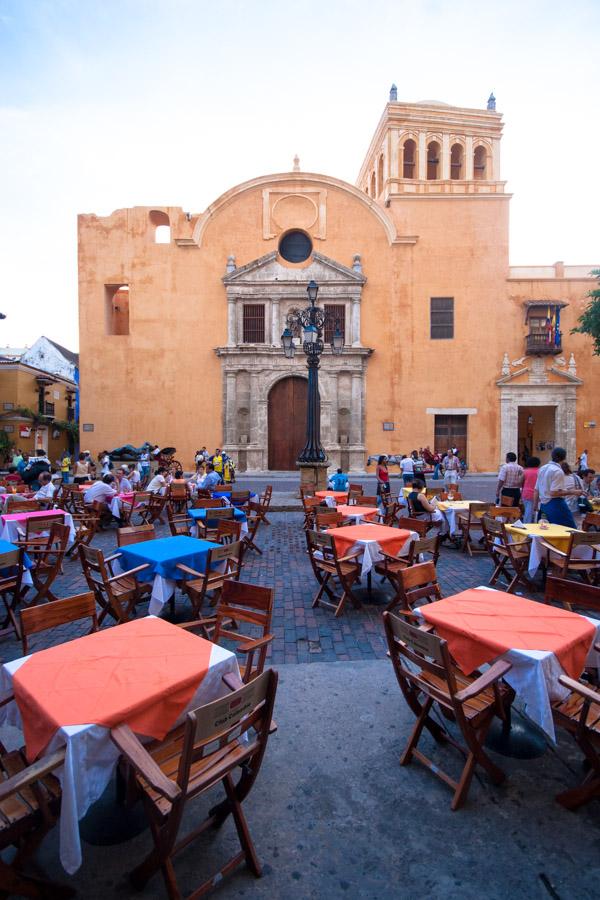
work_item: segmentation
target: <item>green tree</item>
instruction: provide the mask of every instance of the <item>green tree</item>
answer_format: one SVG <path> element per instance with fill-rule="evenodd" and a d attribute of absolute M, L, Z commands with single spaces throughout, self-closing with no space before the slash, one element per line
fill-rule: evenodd
<path fill-rule="evenodd" d="M 592 337 L 594 344 L 594 355 L 600 355 L 600 269 L 594 269 L 590 274 L 594 276 L 598 282 L 598 286 L 594 289 L 589 291 L 587 295 L 590 299 L 586 307 L 581 315 L 578 319 L 578 326 L 572 329 L 570 333 L 579 333 L 586 334 Z"/>

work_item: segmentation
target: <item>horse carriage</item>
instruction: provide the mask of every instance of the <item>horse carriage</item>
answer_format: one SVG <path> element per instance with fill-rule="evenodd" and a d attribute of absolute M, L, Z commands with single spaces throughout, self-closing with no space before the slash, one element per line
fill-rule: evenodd
<path fill-rule="evenodd" d="M 158 467 L 163 467 L 167 468 L 170 474 L 174 474 L 178 470 L 183 471 L 183 467 L 180 461 L 175 458 L 176 448 L 172 447 L 165 447 L 159 451 L 157 459 L 158 463 Z"/>

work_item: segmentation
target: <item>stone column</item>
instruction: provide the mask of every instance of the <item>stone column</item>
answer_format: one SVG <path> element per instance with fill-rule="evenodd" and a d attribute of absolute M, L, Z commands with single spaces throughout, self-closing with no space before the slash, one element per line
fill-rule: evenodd
<path fill-rule="evenodd" d="M 351 386 L 351 411 L 350 434 L 350 444 L 355 445 L 362 443 L 362 374 L 359 372 L 353 372 Z"/>
<path fill-rule="evenodd" d="M 234 298 L 229 297 L 228 300 L 228 321 L 227 319 L 228 333 L 227 344 L 231 347 L 236 345 L 236 302 Z"/>
<path fill-rule="evenodd" d="M 501 396 L 501 439 L 500 458 L 499 463 L 504 462 L 507 453 L 515 450 L 518 445 L 518 401 L 510 395 L 505 394 Z"/>
<path fill-rule="evenodd" d="M 226 372 L 226 398 L 225 421 L 225 437 L 228 444 L 237 444 L 236 427 L 236 372 Z"/>
<path fill-rule="evenodd" d="M 250 428 L 249 442 L 253 445 L 257 444 L 259 440 L 258 429 L 259 407 L 258 403 L 259 395 L 259 374 L 256 372 L 251 372 L 250 377 L 250 402 L 249 406 Z"/>
<path fill-rule="evenodd" d="M 473 153 L 473 136 L 466 136 L 465 145 L 465 176 L 466 180 L 473 180 L 474 176 Z"/>
<path fill-rule="evenodd" d="M 329 375 L 329 394 L 331 398 L 330 404 L 329 442 L 336 445 L 339 443 L 338 424 L 338 372 L 331 372 Z"/>
<path fill-rule="evenodd" d="M 271 342 L 273 346 L 279 346 L 281 338 L 280 319 L 280 303 L 279 299 L 273 299 L 271 302 L 271 311 L 272 333 Z"/>
<path fill-rule="evenodd" d="M 427 176 L 427 158 L 426 135 L 424 132 L 420 132 L 418 136 L 418 179 L 422 180 L 426 180 Z"/>
<path fill-rule="evenodd" d="M 450 135 L 446 133 L 442 134 L 441 159 L 441 176 L 442 180 L 450 180 Z"/>
<path fill-rule="evenodd" d="M 352 346 L 358 347 L 361 346 L 361 307 L 359 298 L 353 298 L 352 303 L 351 332 L 351 336 Z"/>

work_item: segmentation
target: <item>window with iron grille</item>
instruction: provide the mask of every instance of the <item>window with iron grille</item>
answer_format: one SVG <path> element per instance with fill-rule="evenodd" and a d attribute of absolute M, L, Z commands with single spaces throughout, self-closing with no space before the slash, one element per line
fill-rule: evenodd
<path fill-rule="evenodd" d="M 324 304 L 324 308 L 328 315 L 328 319 L 325 325 L 324 332 L 324 341 L 326 345 L 331 343 L 337 325 L 341 331 L 345 342 L 345 305 L 341 304 Z"/>
<path fill-rule="evenodd" d="M 265 308 L 264 304 L 243 304 L 243 343 L 256 343 L 263 344 L 265 341 Z"/>
<path fill-rule="evenodd" d="M 435 297 L 430 299 L 430 335 L 431 339 L 452 339 L 454 336 L 454 298 L 446 297 Z"/>

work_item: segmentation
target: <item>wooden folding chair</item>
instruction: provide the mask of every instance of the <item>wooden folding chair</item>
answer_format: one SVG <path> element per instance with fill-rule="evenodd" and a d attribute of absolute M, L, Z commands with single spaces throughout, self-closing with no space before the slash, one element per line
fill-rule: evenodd
<path fill-rule="evenodd" d="M 356 497 L 355 505 L 360 506 L 377 507 L 378 503 L 378 497 L 375 495 L 365 495 L 361 493 L 361 495 Z"/>
<path fill-rule="evenodd" d="M 600 531 L 600 513 L 593 513 L 587 512 L 582 522 L 581 526 L 581 530 L 588 532 L 596 531 L 596 532 Z"/>
<path fill-rule="evenodd" d="M 485 515 L 490 518 L 497 519 L 504 522 L 510 523 L 519 520 L 522 514 L 519 507 L 498 506 L 490 505 Z"/>
<path fill-rule="evenodd" d="M 119 553 L 106 558 L 101 551 L 90 547 L 80 546 L 79 553 L 82 567 L 88 586 L 95 596 L 97 602 L 101 609 L 97 624 L 101 625 L 107 615 L 113 618 L 117 624 L 122 624 L 134 617 L 136 604 L 147 599 L 152 589 L 152 583 L 141 583 L 137 581 L 136 575 L 150 566 L 146 563 L 124 572 L 114 575 L 113 562 L 120 557 Z"/>
<path fill-rule="evenodd" d="M 312 602 L 312 607 L 321 606 L 332 608 L 335 612 L 335 617 L 339 617 L 343 611 L 345 603 L 349 598 L 355 608 L 361 608 L 362 604 L 352 591 L 353 584 L 360 579 L 361 569 L 358 562 L 361 551 L 357 550 L 344 556 L 338 555 L 333 537 L 329 534 L 308 529 L 306 536 L 309 558 L 316 578 L 319 584 L 319 589 Z M 342 592 L 339 598 L 333 589 L 332 583 L 337 579 Z M 330 599 L 325 601 L 324 594 Z"/>
<path fill-rule="evenodd" d="M 177 535 L 191 536 L 191 529 L 194 523 L 187 515 L 187 511 L 181 514 L 176 514 L 172 506 L 168 503 L 167 508 L 167 517 L 171 536 L 179 536 Z"/>
<path fill-rule="evenodd" d="M 73 522 L 75 529 L 75 539 L 73 545 L 67 550 L 66 557 L 72 557 L 78 554 L 78 548 L 82 545 L 89 546 L 98 530 L 100 521 L 100 514 L 95 510 L 87 511 L 82 514 L 74 513 L 72 515 Z"/>
<path fill-rule="evenodd" d="M 541 539 L 540 544 L 547 552 L 547 563 L 550 571 L 562 578 L 568 578 L 569 574 L 578 575 L 588 584 L 595 582 L 600 574 L 600 536 L 593 532 L 572 532 L 569 539 L 569 543 L 566 551 L 561 551 L 548 541 Z M 591 555 L 588 559 L 577 556 L 577 551 L 582 548 L 589 548 Z"/>
<path fill-rule="evenodd" d="M 244 508 L 250 499 L 251 491 L 232 491 L 230 498 L 231 504 L 238 508 Z M 270 503 L 270 497 L 269 500 Z"/>
<path fill-rule="evenodd" d="M 7 499 L 5 514 L 11 514 L 16 513 L 37 511 L 41 509 L 41 504 L 35 500 L 14 500 L 10 494 Z"/>
<path fill-rule="evenodd" d="M 144 746 L 127 725 L 121 725 L 111 731 L 112 740 L 136 773 L 136 784 L 150 822 L 155 848 L 130 875 L 131 883 L 140 891 L 157 871 L 162 871 L 167 894 L 172 899 L 182 897 L 173 865 L 175 855 L 209 828 L 219 828 L 232 814 L 242 850 L 230 859 L 189 896 L 199 897 L 220 882 L 223 877 L 244 861 L 256 876 L 260 876 L 261 870 L 242 807 L 258 775 L 268 742 L 277 684 L 277 674 L 270 669 L 248 684 L 219 700 L 189 712 L 183 725 L 170 732 L 162 741 Z M 224 787 L 226 799 L 211 808 L 207 818 L 190 833 L 177 841 L 187 802 L 219 785 Z"/>
<path fill-rule="evenodd" d="M 531 539 L 526 537 L 519 541 L 511 540 L 505 529 L 504 523 L 485 515 L 481 519 L 486 544 L 486 548 L 491 557 L 495 567 L 494 571 L 489 581 L 489 585 L 496 584 L 501 575 L 506 579 L 507 584 L 506 591 L 513 594 L 521 583 L 533 592 L 534 586 L 527 575 L 531 544 Z"/>
<path fill-rule="evenodd" d="M 36 537 L 30 545 L 27 541 L 17 541 L 18 545 L 23 547 L 28 556 L 33 560 L 34 566 L 29 570 L 31 575 L 36 593 L 33 598 L 27 598 L 27 606 L 34 605 L 47 601 L 54 601 L 58 599 L 50 589 L 56 577 L 62 572 L 62 566 L 70 536 L 70 530 L 68 526 L 55 523 L 51 527 L 44 539 L 44 543 L 39 542 Z"/>
<path fill-rule="evenodd" d="M 507 496 L 502 494 L 499 499 L 500 499 L 500 506 L 505 507 L 515 507 L 515 498 L 512 496 Z"/>
<path fill-rule="evenodd" d="M 274 599 L 274 589 L 236 581 L 226 580 L 223 585 L 214 616 L 183 624 L 178 626 L 198 633 L 217 644 L 234 643 L 236 652 L 244 654 L 245 664 L 240 666 L 242 681 L 247 684 L 263 672 L 268 648 L 274 636 L 271 632 L 271 627 Z M 238 627 L 239 623 L 245 623 L 260 633 L 248 635 L 232 628 Z"/>
<path fill-rule="evenodd" d="M 16 852 L 11 862 L 0 859 L 0 892 L 3 897 L 13 896 L 65 900 L 75 896 L 75 890 L 69 886 L 57 884 L 39 875 L 24 871 L 25 865 L 58 820 L 61 801 L 61 789 L 59 780 L 52 773 L 65 762 L 65 748 L 43 757 L 32 765 L 28 765 L 24 749 L 9 752 L 0 744 L 0 850 L 15 846 Z"/>
<path fill-rule="evenodd" d="M 348 494 L 348 505 L 355 505 L 358 499 L 363 496 L 363 492 L 362 487 L 360 491 L 349 489 Z"/>
<path fill-rule="evenodd" d="M 240 575 L 242 542 L 237 542 L 232 544 L 223 545 L 211 549 L 208 553 L 204 572 L 199 572 L 186 565 L 180 563 L 175 566 L 186 578 L 180 583 L 181 591 L 189 597 L 195 618 L 201 618 L 202 605 L 208 592 L 213 592 L 211 606 L 216 604 L 224 584 L 228 580 L 238 580 Z"/>
<path fill-rule="evenodd" d="M 314 497 L 316 489 L 316 483 L 307 483 L 300 486 L 299 491 L 299 496 L 301 500 L 303 500 L 309 497 Z"/>
<path fill-rule="evenodd" d="M 25 519 L 25 528 L 22 533 L 19 527 L 19 531 L 24 537 L 19 539 L 19 543 L 23 542 L 24 545 L 32 549 L 37 546 L 45 546 L 48 534 L 54 524 L 64 525 L 65 517 L 64 512 L 48 512 L 47 515 Z"/>
<path fill-rule="evenodd" d="M 307 497 L 302 499 L 304 515 L 304 520 L 303 527 L 305 530 L 314 527 L 316 513 L 321 505 L 321 499 L 314 497 Z M 322 511 L 325 511 L 324 506 Z"/>
<path fill-rule="evenodd" d="M 131 501 L 121 500 L 121 521 L 125 527 L 132 525 L 140 524 L 144 524 L 144 512 L 151 499 L 154 495 L 146 491 L 135 491 Z M 138 516 L 138 523 L 133 522 L 133 516 Z"/>
<path fill-rule="evenodd" d="M 344 524 L 350 524 L 350 521 L 345 520 L 342 514 L 334 510 L 320 510 L 316 512 L 314 526 L 317 531 L 325 531 L 330 528 L 340 527 Z"/>
<path fill-rule="evenodd" d="M 445 640 L 426 630 L 412 626 L 389 612 L 383 612 L 384 623 L 389 652 L 402 694 L 417 720 L 400 761 L 401 766 L 408 765 L 414 757 L 454 790 L 451 809 L 456 810 L 465 803 L 476 764 L 480 765 L 497 785 L 502 783 L 506 776 L 487 755 L 483 746 L 489 728 L 495 716 L 506 719 L 505 705 L 509 694 L 500 686 L 500 681 L 511 668 L 511 663 L 501 660 L 494 663 L 483 675 L 477 672 L 472 676 L 466 677 L 453 663 Z M 465 756 L 466 760 L 459 779 L 455 780 L 417 748 L 424 727 L 428 730 L 438 744 L 451 744 Z M 464 745 L 455 740 L 449 732 L 430 716 L 434 702 L 439 706 L 443 715 L 455 721 L 464 741 Z"/>
<path fill-rule="evenodd" d="M 144 525 L 140 525 L 117 528 L 117 543 L 118 547 L 128 546 L 134 544 L 156 539 L 157 535 L 154 525 L 148 524 Z"/>
<path fill-rule="evenodd" d="M 359 496 L 363 494 L 364 489 L 362 485 L 358 483 L 348 483 L 348 489 L 349 493 L 352 492 L 356 495 Z"/>
<path fill-rule="evenodd" d="M 92 633 L 98 630 L 98 622 L 96 610 L 96 601 L 92 591 L 60 599 L 50 603 L 21 610 L 20 614 L 23 655 L 27 655 L 30 651 L 28 638 L 32 635 L 50 630 L 61 625 L 87 618 L 91 619 L 91 627 L 88 633 Z"/>
<path fill-rule="evenodd" d="M 435 566 L 433 562 L 416 563 L 408 567 L 396 566 L 388 570 L 387 576 L 396 590 L 396 594 L 386 607 L 387 612 L 399 607 L 402 614 L 411 614 L 418 601 L 433 602 L 442 598 L 442 594 L 437 575 Z"/>
<path fill-rule="evenodd" d="M 413 500 L 412 500 L 409 495 L 406 499 L 406 501 L 409 513 L 409 517 L 426 523 L 428 530 L 431 526 L 431 514 L 428 512 L 422 512 L 416 511 Z"/>
<path fill-rule="evenodd" d="M 571 611 L 573 607 L 586 609 L 596 614 L 600 614 L 600 587 L 569 579 L 564 579 L 548 575 L 546 579 L 544 602 L 548 603 L 555 602 L 561 603 L 564 608 Z"/>
<path fill-rule="evenodd" d="M 198 531 L 198 536 L 203 539 L 211 541 L 217 541 L 218 525 L 221 520 L 225 520 L 234 521 L 234 508 L 231 506 L 209 509 L 207 509 L 204 521 L 196 520 Z"/>
<path fill-rule="evenodd" d="M 572 735 L 584 754 L 588 769 L 587 773 L 579 786 L 563 792 L 555 798 L 566 809 L 574 810 L 594 797 L 600 797 L 600 690 L 594 688 L 589 684 L 561 675 L 558 682 L 571 691 L 566 699 L 553 704 L 552 710 L 555 723 L 566 730 Z M 596 644 L 594 649 L 600 652 L 600 644 Z"/>
<path fill-rule="evenodd" d="M 223 498 L 216 498 L 199 496 L 192 502 L 192 508 L 197 509 L 211 509 L 222 508 L 226 506 Z"/>
<path fill-rule="evenodd" d="M 0 595 L 6 611 L 6 617 L 0 627 L 0 637 L 10 631 L 12 626 L 18 637 L 21 637 L 20 622 L 17 616 L 22 595 L 22 578 L 24 571 L 24 548 L 20 547 L 0 554 Z"/>
<path fill-rule="evenodd" d="M 431 523 L 423 520 L 410 517 L 401 516 L 397 520 L 397 527 L 416 532 L 421 538 L 425 538 L 431 527 Z"/>
<path fill-rule="evenodd" d="M 402 569 L 408 568 L 421 563 L 430 562 L 435 566 L 439 558 L 439 545 L 440 541 L 439 534 L 428 538 L 412 539 L 409 543 L 408 550 L 404 556 L 396 556 L 388 554 L 382 551 L 382 559 L 375 564 L 375 572 L 382 576 L 382 582 L 387 579 L 398 591 L 398 583 L 397 572 Z M 431 556 L 429 560 L 422 558 L 427 555 Z"/>
<path fill-rule="evenodd" d="M 485 553 L 487 552 L 481 519 L 489 507 L 487 503 L 479 502 L 470 504 L 468 510 L 458 513 L 457 518 L 461 540 L 461 549 L 472 557 L 476 553 Z"/>
<path fill-rule="evenodd" d="M 242 538 L 244 555 L 247 550 L 253 550 L 262 556 L 262 550 L 258 546 L 255 541 L 258 530 L 260 526 L 264 521 L 264 514 L 259 504 L 249 501 L 248 506 L 247 519 L 248 531 Z"/>
<path fill-rule="evenodd" d="M 270 507 L 272 496 L 272 485 L 267 485 L 264 491 L 259 497 L 259 504 L 262 510 L 263 514 L 263 522 L 266 526 L 271 524 L 266 515 Z M 232 497 L 233 499 L 233 492 Z"/>
<path fill-rule="evenodd" d="M 162 515 L 167 502 L 167 497 L 151 493 L 148 500 L 147 504 L 141 507 L 139 511 L 140 522 L 143 524 L 152 524 L 158 520 L 162 520 Z"/>
<path fill-rule="evenodd" d="M 181 514 L 187 511 L 188 503 L 190 496 L 187 484 L 171 483 L 168 488 L 167 495 L 167 499 L 168 507 L 171 508 L 174 514 Z"/>
<path fill-rule="evenodd" d="M 222 544 L 230 544 L 241 540 L 241 531 L 242 523 L 231 519 L 219 519 L 218 521 L 216 537 L 216 542 Z"/>

